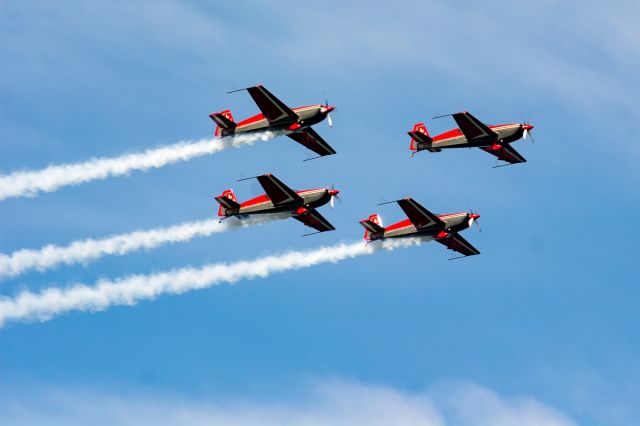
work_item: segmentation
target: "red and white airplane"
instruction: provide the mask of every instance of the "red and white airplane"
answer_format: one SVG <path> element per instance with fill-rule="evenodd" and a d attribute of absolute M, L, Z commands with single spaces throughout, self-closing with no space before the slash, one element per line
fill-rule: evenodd
<path fill-rule="evenodd" d="M 280 132 L 306 147 L 320 156 L 325 156 L 335 154 L 335 150 L 314 131 L 311 126 L 320 122 L 327 118 L 330 127 L 334 126 L 330 114 L 336 107 L 318 104 L 291 109 L 277 98 L 262 85 L 257 86 L 232 91 L 247 90 L 261 111 L 261 113 L 237 123 L 233 121 L 233 117 L 230 110 L 211 114 L 210 118 L 217 124 L 215 136 L 225 136 L 249 132 L 272 130 Z"/>
<path fill-rule="evenodd" d="M 359 222 L 365 229 L 364 240 L 371 241 L 392 238 L 422 237 L 430 238 L 444 245 L 449 249 L 461 253 L 462 257 L 480 254 L 480 252 L 461 236 L 459 232 L 471 226 L 480 216 L 479 214 L 462 212 L 449 214 L 437 215 L 428 210 L 411 198 L 407 198 L 396 201 L 409 218 L 386 227 L 383 227 L 381 219 L 378 214 L 373 214 L 367 219 Z"/>
<path fill-rule="evenodd" d="M 528 123 L 520 124 L 506 124 L 487 126 L 467 111 L 451 114 L 458 125 L 459 129 L 454 129 L 431 138 L 424 123 L 415 123 L 413 131 L 407 132 L 411 137 L 410 149 L 414 151 L 412 155 L 422 150 L 427 150 L 431 152 L 439 152 L 443 149 L 456 148 L 468 148 L 477 147 L 495 156 L 499 159 L 511 164 L 522 163 L 527 161 L 509 144 L 523 137 L 526 141 L 527 136 L 534 126 Z"/>
<path fill-rule="evenodd" d="M 270 173 L 255 177 L 267 193 L 241 203 L 238 202 L 232 189 L 225 190 L 220 196 L 215 198 L 220 205 L 218 214 L 222 219 L 233 216 L 240 217 L 259 214 L 266 214 L 288 212 L 292 217 L 319 232 L 335 230 L 336 229 L 315 209 L 329 202 L 333 208 L 335 197 L 341 192 L 336 189 L 321 188 L 297 191 L 291 189 Z"/>

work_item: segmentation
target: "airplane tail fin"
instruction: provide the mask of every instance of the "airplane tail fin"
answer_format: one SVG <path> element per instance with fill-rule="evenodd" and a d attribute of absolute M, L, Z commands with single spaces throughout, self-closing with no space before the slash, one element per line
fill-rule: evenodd
<path fill-rule="evenodd" d="M 232 189 L 227 190 L 223 191 L 222 195 L 216 197 L 215 199 L 220 205 L 218 211 L 218 216 L 227 216 L 227 210 L 239 209 L 240 205 L 237 201 L 236 197 Z"/>
<path fill-rule="evenodd" d="M 226 110 L 221 112 L 210 114 L 210 117 L 217 125 L 215 132 L 215 136 L 225 136 L 236 128 L 236 123 L 232 120 L 234 120 L 230 110 Z"/>
<path fill-rule="evenodd" d="M 407 133 L 411 136 L 410 149 L 411 150 L 416 152 L 425 149 L 427 149 L 431 151 L 435 151 L 435 149 L 430 148 L 433 142 L 432 138 L 430 137 L 428 132 L 424 123 L 418 123 L 414 125 L 413 130 Z"/>
<path fill-rule="evenodd" d="M 378 214 L 371 214 L 368 219 L 362 220 L 359 223 L 365 228 L 364 239 L 367 241 L 371 241 L 375 239 L 378 235 L 383 233 L 385 229 L 382 225 L 382 220 Z"/>

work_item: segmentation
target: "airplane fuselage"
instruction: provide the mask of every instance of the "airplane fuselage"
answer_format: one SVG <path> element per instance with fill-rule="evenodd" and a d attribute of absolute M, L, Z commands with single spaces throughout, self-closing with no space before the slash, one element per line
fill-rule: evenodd
<path fill-rule="evenodd" d="M 460 129 L 454 129 L 436 136 L 432 138 L 434 142 L 428 147 L 434 149 L 453 148 L 488 147 L 496 143 L 511 143 L 523 137 L 524 129 L 521 124 L 502 124 L 504 125 L 487 126 L 499 136 L 495 137 L 489 137 L 471 142 L 469 142 Z"/>
<path fill-rule="evenodd" d="M 459 232 L 469 227 L 471 217 L 469 213 L 462 212 L 450 214 L 440 215 L 437 217 L 444 222 L 446 226 L 435 226 L 418 230 L 414 224 L 408 219 L 398 222 L 385 228 L 384 232 L 376 233 L 371 233 L 368 237 L 372 240 L 391 238 L 424 237 L 436 238 L 440 236 L 446 236 L 442 233 Z"/>
<path fill-rule="evenodd" d="M 244 202 L 240 204 L 240 207 L 234 211 L 234 209 L 227 209 L 226 214 L 228 216 L 277 213 L 284 212 L 290 212 L 293 214 L 301 214 L 305 211 L 300 209 L 314 209 L 326 204 L 330 201 L 331 197 L 330 189 L 322 188 L 308 190 L 296 191 L 296 194 L 302 198 L 302 201 L 296 201 L 289 203 L 276 205 L 264 194 Z"/>
<path fill-rule="evenodd" d="M 223 136 L 233 134 L 271 130 L 280 132 L 284 134 L 291 134 L 303 130 L 324 120 L 329 112 L 334 108 L 328 108 L 323 105 L 318 104 L 293 109 L 297 116 L 297 120 L 293 122 L 289 121 L 281 123 L 271 123 L 265 118 L 263 114 L 259 114 L 237 123 L 235 129 L 228 131 L 223 131 Z"/>

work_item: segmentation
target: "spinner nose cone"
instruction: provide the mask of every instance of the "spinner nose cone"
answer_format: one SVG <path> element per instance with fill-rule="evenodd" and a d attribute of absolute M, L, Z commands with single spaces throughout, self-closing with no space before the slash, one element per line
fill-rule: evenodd
<path fill-rule="evenodd" d="M 476 213 L 470 213 L 469 216 L 469 218 L 475 220 L 481 217 L 480 216 L 480 215 Z"/>
<path fill-rule="evenodd" d="M 333 106 L 328 105 L 323 107 L 324 108 L 324 112 L 327 113 L 333 112 L 332 111 L 336 108 Z"/>
<path fill-rule="evenodd" d="M 336 189 L 330 189 L 332 190 L 328 190 L 329 195 L 331 196 L 335 196 L 339 194 L 340 192 L 340 190 Z"/>
<path fill-rule="evenodd" d="M 531 124 L 524 124 L 523 127 L 523 129 L 529 131 L 533 129 L 535 127 Z"/>

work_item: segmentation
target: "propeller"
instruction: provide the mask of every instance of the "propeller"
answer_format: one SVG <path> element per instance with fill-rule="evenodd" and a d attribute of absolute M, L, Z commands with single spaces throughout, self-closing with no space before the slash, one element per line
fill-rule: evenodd
<path fill-rule="evenodd" d="M 522 124 L 524 130 L 523 133 L 523 139 L 526 141 L 528 135 L 530 135 L 530 137 L 532 144 L 535 142 L 533 135 L 530 131 L 532 130 L 534 126 L 529 123 L 526 120 L 523 125 Z"/>
<path fill-rule="evenodd" d="M 338 194 L 340 193 L 340 191 L 335 189 L 333 184 L 332 183 L 331 188 L 328 192 L 330 195 L 330 205 L 332 209 L 336 206 L 335 205 L 334 199 L 337 199 L 340 203 L 342 202 L 341 199 Z"/>
<path fill-rule="evenodd" d="M 477 220 L 480 216 L 479 214 L 474 212 L 475 211 L 471 211 L 471 213 L 469 213 L 468 226 L 470 227 L 475 224 L 478 228 L 478 231 L 481 232 L 482 230 L 480 226 L 479 221 Z"/>
<path fill-rule="evenodd" d="M 327 113 L 327 120 L 329 127 L 333 127 L 333 121 L 330 113 Z M 329 99 L 325 99 L 325 107 L 329 108 L 328 100 Z"/>

